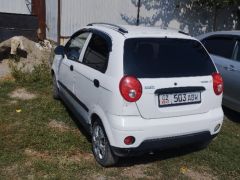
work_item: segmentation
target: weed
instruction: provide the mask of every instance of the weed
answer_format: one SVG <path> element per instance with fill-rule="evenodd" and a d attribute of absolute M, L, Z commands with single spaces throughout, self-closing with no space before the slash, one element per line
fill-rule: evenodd
<path fill-rule="evenodd" d="M 10 54 L 12 55 L 9 55 L 10 60 L 14 61 L 15 62 L 19 62 L 21 58 L 19 55 L 15 54 Z"/>
<path fill-rule="evenodd" d="M 38 86 L 43 86 L 41 87 L 48 86 L 49 86 L 51 82 L 50 69 L 49 64 L 43 61 L 40 64 L 36 65 L 34 65 L 31 69 L 27 69 L 27 64 L 25 63 L 10 62 L 9 64 L 9 68 L 10 66 L 12 76 L 13 76 L 18 84 L 30 84 L 34 83 Z"/>

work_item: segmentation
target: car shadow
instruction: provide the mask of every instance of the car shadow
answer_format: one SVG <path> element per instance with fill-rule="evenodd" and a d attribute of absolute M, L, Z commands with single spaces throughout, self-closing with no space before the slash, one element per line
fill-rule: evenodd
<path fill-rule="evenodd" d="M 130 167 L 136 165 L 154 163 L 152 162 L 160 161 L 177 157 L 179 157 L 195 152 L 200 151 L 200 149 L 193 146 L 185 146 L 183 147 L 173 148 L 160 151 L 157 151 L 153 153 L 146 154 L 139 156 L 130 157 L 122 158 L 120 159 L 118 165 L 117 163 L 117 167 Z"/>
<path fill-rule="evenodd" d="M 68 114 L 75 124 L 81 133 L 85 136 L 89 143 L 90 142 L 91 144 L 91 137 L 90 132 L 85 129 L 85 128 L 80 122 L 77 118 L 72 112 L 65 104 L 65 103 L 61 101 L 62 104 L 65 108 Z"/>
<path fill-rule="evenodd" d="M 223 110 L 226 117 L 231 121 L 238 123 L 240 123 L 240 113 L 232 110 L 224 106 L 223 105 Z"/>
<path fill-rule="evenodd" d="M 135 165 L 146 164 L 152 163 L 152 162 L 164 160 L 168 159 L 182 156 L 195 152 L 200 151 L 201 150 L 197 147 L 189 145 L 190 146 L 186 146 L 174 148 L 153 152 L 147 154 L 147 153 L 142 155 L 136 156 L 126 157 L 120 158 L 118 164 L 114 167 L 130 167 Z M 91 143 L 91 136 L 89 132 L 85 128 L 79 121 L 76 117 L 66 105 L 61 101 L 62 104 L 65 108 L 71 118 L 74 122 L 81 133 L 85 136 L 89 143 Z"/>

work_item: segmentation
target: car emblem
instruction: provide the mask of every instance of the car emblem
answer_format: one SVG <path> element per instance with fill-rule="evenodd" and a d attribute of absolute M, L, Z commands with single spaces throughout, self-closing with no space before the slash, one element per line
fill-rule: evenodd
<path fill-rule="evenodd" d="M 155 86 L 145 86 L 145 89 L 155 89 Z"/>

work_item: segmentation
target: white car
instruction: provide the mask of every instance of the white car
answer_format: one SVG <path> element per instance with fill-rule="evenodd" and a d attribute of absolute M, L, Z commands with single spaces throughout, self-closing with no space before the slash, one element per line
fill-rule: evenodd
<path fill-rule="evenodd" d="M 235 111 L 240 112 L 240 31 L 220 31 L 208 33 L 198 37 L 204 45 L 211 55 L 212 58 L 223 78 L 224 84 L 223 105 Z"/>
<path fill-rule="evenodd" d="M 91 134 L 92 138 L 93 153 L 98 163 L 104 166 L 114 165 L 120 157 L 135 155 L 172 147 L 195 144 L 200 146 L 206 144 L 219 133 L 223 120 L 222 101 L 223 81 L 209 55 L 199 41 L 180 32 L 147 27 L 121 26 L 103 23 L 94 23 L 87 26 L 73 35 L 65 46 L 60 46 L 55 49 L 55 57 L 52 68 L 54 91 L 54 97 L 62 99 Z"/>

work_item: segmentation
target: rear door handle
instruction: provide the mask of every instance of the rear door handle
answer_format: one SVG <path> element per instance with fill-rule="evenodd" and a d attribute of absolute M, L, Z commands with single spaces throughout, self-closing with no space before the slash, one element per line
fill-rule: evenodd
<path fill-rule="evenodd" d="M 230 66 L 224 66 L 224 69 L 228 71 L 235 71 L 236 70 L 234 66 L 232 65 L 228 65 Z"/>
<path fill-rule="evenodd" d="M 99 88 L 100 84 L 100 82 L 96 79 L 95 78 L 93 82 L 95 87 Z"/>
<path fill-rule="evenodd" d="M 72 64 L 70 67 L 71 72 L 72 71 L 74 70 L 74 66 Z"/>
<path fill-rule="evenodd" d="M 228 67 L 228 71 L 235 71 L 235 67 L 233 65 L 229 65 Z"/>

